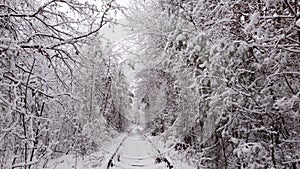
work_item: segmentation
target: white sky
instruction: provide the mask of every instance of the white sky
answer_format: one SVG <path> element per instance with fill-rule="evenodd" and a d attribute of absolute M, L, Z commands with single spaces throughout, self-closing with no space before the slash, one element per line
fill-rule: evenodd
<path fill-rule="evenodd" d="M 116 1 L 122 5 L 127 6 L 128 6 L 130 1 L 131 0 L 118 0 Z"/>
<path fill-rule="evenodd" d="M 120 42 L 121 41 L 127 36 L 127 32 L 126 32 L 124 27 L 122 25 L 126 25 L 127 23 L 125 18 L 124 20 L 124 17 L 121 12 L 119 12 L 116 17 L 117 17 L 117 22 L 121 24 L 121 25 L 115 25 L 113 26 L 105 25 L 100 32 L 104 34 L 104 37 L 108 38 L 112 43 Z M 128 7 L 130 3 L 131 0 L 116 0 L 116 2 L 123 6 Z M 94 0 L 90 0 L 88 1 L 92 1 Z"/>

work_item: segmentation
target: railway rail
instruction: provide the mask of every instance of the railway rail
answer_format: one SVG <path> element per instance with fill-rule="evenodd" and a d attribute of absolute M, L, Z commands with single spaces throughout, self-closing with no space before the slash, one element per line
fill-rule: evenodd
<path fill-rule="evenodd" d="M 141 168 L 146 168 L 153 167 L 160 164 L 165 163 L 164 166 L 168 169 L 173 169 L 173 166 L 168 158 L 158 149 L 153 143 L 150 138 L 149 138 L 144 134 L 140 134 L 140 140 L 147 142 L 151 145 L 152 149 L 156 152 L 155 154 L 146 156 L 132 157 L 124 155 L 121 154 L 120 150 L 126 140 L 130 138 L 130 132 L 133 130 L 129 130 L 126 135 L 119 144 L 108 161 L 106 169 L 115 169 L 120 168 L 124 169 Z M 129 163 L 132 162 L 134 163 Z"/>

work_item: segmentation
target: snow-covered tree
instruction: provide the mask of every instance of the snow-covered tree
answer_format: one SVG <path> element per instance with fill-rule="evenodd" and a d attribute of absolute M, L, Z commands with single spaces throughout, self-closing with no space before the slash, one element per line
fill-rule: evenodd
<path fill-rule="evenodd" d="M 299 20 L 298 11 L 300 4 L 296 1 L 236 1 L 232 0 L 218 1 L 211 0 L 207 1 L 199 0 L 186 1 L 180 0 L 161 0 L 157 1 L 145 1 L 140 4 L 151 6 L 137 13 L 136 21 L 142 25 L 137 28 L 137 40 L 143 49 L 153 51 L 154 56 L 145 55 L 142 51 L 143 59 L 152 59 L 154 68 L 158 68 L 170 73 L 176 80 L 180 97 L 178 115 L 172 128 L 183 141 L 191 147 L 187 151 L 192 151 L 199 167 L 218 168 L 295 168 L 299 167 L 299 143 L 295 140 L 299 140 L 299 114 L 299 57 Z M 141 13 L 148 13 L 147 17 L 140 19 Z M 166 37 L 161 40 L 157 37 Z M 159 49 L 158 44 L 163 47 Z"/>
<path fill-rule="evenodd" d="M 83 128 L 80 117 L 76 114 L 75 110 L 74 103 L 78 98 L 73 97 L 72 91 L 74 78 L 74 67 L 83 66 L 77 63 L 82 59 L 86 58 L 82 52 L 82 45 L 87 42 L 90 37 L 98 32 L 104 25 L 112 20 L 114 11 L 120 7 L 113 1 L 101 1 L 97 6 L 93 4 L 85 3 L 75 0 L 66 1 L 54 0 L 39 1 L 31 0 L 0 0 L 0 36 L 0 53 L 1 57 L 0 62 L 0 108 L 2 114 L 0 120 L 0 168 L 31 168 L 38 165 L 46 165 L 49 158 L 69 153 L 76 145 L 79 141 Z M 91 109 L 95 108 L 94 104 Z"/>

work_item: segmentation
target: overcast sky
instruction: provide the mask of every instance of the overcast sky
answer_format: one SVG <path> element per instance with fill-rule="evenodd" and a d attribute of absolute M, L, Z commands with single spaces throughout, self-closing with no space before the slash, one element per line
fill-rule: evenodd
<path fill-rule="evenodd" d="M 128 6 L 130 1 L 131 0 L 118 0 L 116 1 L 122 5 L 127 6 Z"/>
<path fill-rule="evenodd" d="M 125 24 L 126 24 L 126 19 L 124 19 L 124 17 L 120 12 L 117 16 L 117 22 L 121 24 L 121 25 L 105 25 L 101 30 L 100 32 L 104 35 L 104 37 L 108 39 L 113 43 L 117 43 L 121 41 L 125 38 L 127 34 L 123 26 L 121 26 Z M 119 4 L 127 7 L 129 4 L 130 0 L 116 0 Z"/>

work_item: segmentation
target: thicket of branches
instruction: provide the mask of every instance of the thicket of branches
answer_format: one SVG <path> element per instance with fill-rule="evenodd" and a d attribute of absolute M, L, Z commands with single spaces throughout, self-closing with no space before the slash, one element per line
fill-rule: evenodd
<path fill-rule="evenodd" d="M 300 137 L 299 115 L 300 107 L 300 36 L 299 13 L 300 5 L 298 1 L 283 0 L 279 1 L 264 0 L 252 1 L 248 0 L 244 1 L 228 0 L 219 1 L 213 0 L 193 0 L 189 1 L 179 0 L 164 0 L 150 1 L 136 2 L 129 19 L 132 24 L 137 25 L 133 29 L 136 40 L 141 47 L 140 52 L 144 59 L 150 59 L 154 68 L 163 70 L 175 78 L 179 88 L 179 108 L 177 117 L 169 132 L 176 133 L 176 137 L 182 136 L 183 147 L 186 158 L 194 157 L 194 166 L 201 168 L 299 168 L 300 164 Z"/>
<path fill-rule="evenodd" d="M 121 7 L 113 0 L 97 1 L 95 5 L 74 0 L 47 0 L 43 1 L 31 0 L 0 0 L 0 113 L 0 168 L 32 168 L 37 166 L 44 167 L 49 159 L 70 153 L 79 153 L 83 155 L 95 151 L 105 139 L 109 139 L 111 133 L 110 129 L 121 130 L 120 119 L 110 119 L 109 116 L 120 115 L 122 107 L 116 94 L 125 98 L 127 87 L 116 63 L 116 57 L 112 53 L 109 46 L 103 46 L 98 32 L 104 25 L 112 21 L 114 12 Z M 117 94 L 114 90 L 123 90 Z M 100 132 L 103 137 L 99 138 Z"/>

